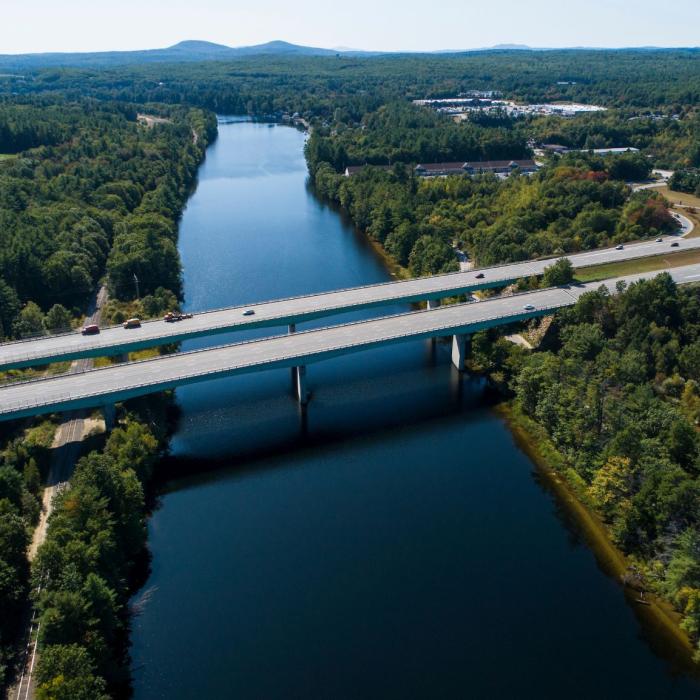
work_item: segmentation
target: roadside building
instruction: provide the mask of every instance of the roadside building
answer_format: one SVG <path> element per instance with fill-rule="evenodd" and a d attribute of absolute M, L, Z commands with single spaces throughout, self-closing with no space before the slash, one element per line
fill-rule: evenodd
<path fill-rule="evenodd" d="M 518 160 L 505 160 L 487 161 L 467 162 L 464 166 L 466 172 L 470 174 L 483 173 L 508 174 L 517 170 L 523 173 L 531 173 L 539 170 L 537 165 L 532 159 L 520 159 Z"/>
<path fill-rule="evenodd" d="M 344 172 L 345 177 L 350 177 L 362 171 L 366 167 L 370 167 L 383 170 L 389 170 L 394 166 L 384 165 L 375 165 L 365 164 L 363 165 L 347 166 Z"/>
<path fill-rule="evenodd" d="M 614 147 L 612 148 L 603 148 L 591 149 L 594 154 L 599 155 L 613 155 L 627 153 L 634 153 L 639 152 L 639 149 L 632 147 Z"/>
<path fill-rule="evenodd" d="M 570 150 L 566 146 L 559 144 L 541 144 L 538 149 L 545 153 L 556 154 L 562 154 Z"/>
<path fill-rule="evenodd" d="M 452 175 L 471 175 L 489 173 L 500 175 L 508 175 L 515 171 L 526 173 L 536 172 L 539 166 L 532 159 L 520 159 L 516 160 L 476 161 L 465 162 L 461 161 L 452 162 L 422 163 L 415 166 L 414 172 L 420 177 L 438 177 Z M 350 177 L 360 172 L 366 167 L 371 167 L 389 171 L 394 166 L 384 165 L 355 165 L 345 167 L 344 176 Z"/>
<path fill-rule="evenodd" d="M 534 172 L 539 168 L 532 159 L 519 160 L 480 161 L 464 162 L 449 162 L 418 164 L 415 169 L 416 174 L 423 177 L 434 177 L 463 174 L 473 175 L 477 174 L 490 173 L 502 175 L 507 175 L 517 170 L 524 173 Z"/>

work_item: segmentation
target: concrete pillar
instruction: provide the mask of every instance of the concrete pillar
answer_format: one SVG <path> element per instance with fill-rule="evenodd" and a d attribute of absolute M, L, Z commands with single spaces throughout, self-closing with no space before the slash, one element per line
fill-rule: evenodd
<path fill-rule="evenodd" d="M 452 343 L 452 362 L 457 369 L 461 372 L 464 371 L 465 367 L 466 356 L 469 348 L 470 335 L 466 334 L 464 335 L 454 335 Z"/>
<path fill-rule="evenodd" d="M 293 367 L 293 371 L 295 375 L 295 386 L 297 398 L 300 404 L 304 405 L 308 403 L 309 395 L 306 379 L 306 366 Z"/>
<path fill-rule="evenodd" d="M 116 423 L 116 406 L 112 403 L 102 405 L 102 411 L 105 423 L 105 430 L 109 432 L 115 427 Z"/>
<path fill-rule="evenodd" d="M 296 392 L 296 367 L 290 367 L 290 373 L 292 385 Z M 288 325 L 288 334 L 292 334 L 296 332 L 296 324 L 292 323 Z"/>
<path fill-rule="evenodd" d="M 441 303 L 439 299 L 432 299 L 434 300 L 429 299 L 427 302 L 427 310 L 431 310 L 435 309 L 439 307 Z M 430 339 L 431 347 L 434 353 L 436 348 L 437 338 L 433 336 Z"/>

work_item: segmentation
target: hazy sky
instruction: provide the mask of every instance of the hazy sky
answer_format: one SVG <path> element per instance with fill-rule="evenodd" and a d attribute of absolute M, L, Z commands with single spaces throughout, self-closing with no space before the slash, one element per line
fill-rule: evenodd
<path fill-rule="evenodd" d="M 0 53 L 55 51 L 90 51 L 165 47 L 184 39 L 202 39 L 233 46 L 248 45 L 278 39 L 306 45 L 384 50 L 424 50 L 473 48 L 503 43 L 520 43 L 535 46 L 700 46 L 700 0 L 487 0 L 345 0 L 341 2 L 325 0 L 294 2 L 287 0 L 65 0 L 0 0 Z"/>

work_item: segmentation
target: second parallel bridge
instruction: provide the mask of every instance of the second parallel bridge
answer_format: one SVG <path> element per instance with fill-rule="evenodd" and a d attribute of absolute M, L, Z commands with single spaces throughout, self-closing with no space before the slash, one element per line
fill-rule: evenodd
<path fill-rule="evenodd" d="M 283 326 L 360 309 L 438 299 L 509 284 L 521 278 L 542 274 L 557 258 L 517 263 L 482 269 L 372 285 L 252 304 L 251 305 L 197 313 L 193 318 L 174 323 L 166 323 L 161 320 L 143 322 L 140 328 L 125 330 L 121 326 L 103 329 L 99 335 L 82 336 L 77 332 L 0 344 L 0 371 L 82 358 L 118 355 L 145 348 L 249 328 Z M 700 239 L 667 238 L 662 242 L 647 242 L 628 245 L 623 249 L 602 249 L 568 256 L 575 268 L 669 254 L 675 251 L 700 250 Z M 679 248 L 669 248 L 671 240 L 679 240 Z M 249 317 L 242 314 L 247 308 L 256 312 Z"/>
<path fill-rule="evenodd" d="M 210 379 L 282 367 L 295 367 L 354 352 L 414 339 L 473 333 L 478 330 L 536 317 L 574 304 L 583 293 L 599 288 L 599 282 L 542 290 L 475 303 L 445 306 L 437 309 L 409 313 L 185 353 L 177 353 L 156 358 L 11 385 L 0 388 L 0 421 L 65 410 L 105 406 L 127 399 Z M 700 264 L 673 268 L 669 273 L 677 283 L 697 282 L 700 278 Z M 620 281 L 629 283 L 658 273 L 648 273 L 607 280 L 605 285 L 613 292 Z"/>

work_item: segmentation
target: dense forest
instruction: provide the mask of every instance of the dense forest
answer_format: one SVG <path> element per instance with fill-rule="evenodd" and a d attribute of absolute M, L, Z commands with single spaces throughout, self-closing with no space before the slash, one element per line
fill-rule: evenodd
<path fill-rule="evenodd" d="M 153 427 L 161 422 L 143 412 L 126 416 L 111 434 L 102 450 L 90 452 L 77 465 L 69 488 L 57 497 L 46 539 L 32 568 L 34 588 L 39 591 L 35 605 L 39 613 L 41 650 L 37 674 L 39 699 L 104 699 L 115 692 L 123 694 L 129 687 L 128 657 L 127 653 L 129 623 L 127 605 L 140 564 L 144 558 L 146 539 L 144 490 L 164 443 L 165 432 L 154 433 Z"/>
<path fill-rule="evenodd" d="M 168 120 L 151 126 L 139 123 L 135 106 L 84 99 L 74 102 L 44 97 L 0 103 L 0 150 L 12 155 L 0 161 L 0 337 L 16 337 L 67 329 L 82 313 L 106 273 L 111 297 L 131 300 L 136 294 L 133 275 L 138 274 L 142 307 L 158 314 L 181 295 L 180 263 L 176 245 L 178 219 L 207 145 L 216 135 L 215 115 L 196 108 L 142 106 Z M 156 439 L 137 416 L 111 435 L 104 452 L 91 454 L 77 471 L 69 492 L 51 518 L 48 539 L 34 568 L 34 590 L 41 584 L 42 595 L 37 602 L 42 622 L 41 698 L 98 698 L 103 689 L 126 687 L 128 680 L 125 663 L 128 623 L 125 608 L 133 567 L 145 545 L 143 490 L 150 466 L 162 446 L 163 433 Z M 55 423 L 46 420 L 28 428 L 24 424 L 3 426 L 0 471 L 0 671 L 0 687 L 4 686 L 30 589 L 26 553 L 31 531 L 38 519 Z M 149 426 L 162 425 L 162 418 L 146 417 Z M 119 517 L 132 520 L 120 527 Z"/>
<path fill-rule="evenodd" d="M 461 142 L 452 132 L 461 128 L 446 118 L 401 104 L 382 107 L 377 116 L 371 115 L 362 126 L 333 134 L 316 129 L 306 144 L 307 160 L 317 193 L 344 208 L 354 222 L 415 276 L 457 269 L 454 247 L 467 251 L 479 266 L 585 250 L 673 231 L 677 226 L 662 197 L 652 191 L 632 192 L 623 182 L 631 176 L 648 177 L 650 168 L 647 158 L 638 154 L 598 157 L 584 153 L 573 153 L 554 160 L 536 174 L 499 178 L 491 174 L 473 177 L 419 178 L 410 166 L 397 162 L 389 169 L 368 167 L 348 178 L 338 172 L 345 162 L 377 160 L 387 162 L 399 151 L 409 164 L 419 149 L 429 158 L 445 157 L 445 147 L 454 154 L 473 138 L 484 149 L 500 149 L 508 139 L 501 137 L 501 128 L 472 127 Z M 485 156 L 498 157 L 493 151 L 487 150 Z"/>
<path fill-rule="evenodd" d="M 150 128 L 137 123 L 135 106 L 92 101 L 47 103 L 43 98 L 24 104 L 0 104 L 0 151 L 18 154 L 0 161 L 0 336 L 19 337 L 42 332 L 47 322 L 36 310 L 48 311 L 57 304 L 61 308 L 47 321 L 50 330 L 59 330 L 72 316 L 79 314 L 107 269 L 112 296 L 123 298 L 135 295 L 133 275 L 140 277 L 142 294 L 149 294 L 162 287 L 180 294 L 180 265 L 175 244 L 177 219 L 205 148 L 215 132 L 213 116 L 196 109 L 172 108 L 172 122 Z M 195 143 L 194 132 L 202 135 Z"/>
<path fill-rule="evenodd" d="M 635 572 L 630 581 L 641 590 L 651 590 L 671 600 L 684 617 L 682 627 L 700 644 L 700 409 L 700 298 L 697 287 L 677 287 L 666 274 L 632 285 L 620 294 L 611 295 L 605 288 L 585 294 L 573 308 L 558 312 L 543 349 L 530 354 L 498 337 L 494 331 L 477 334 L 473 341 L 473 366 L 491 373 L 499 385 L 513 394 L 519 410 L 543 432 L 532 439 L 548 441 L 553 449 L 548 458 L 587 504 L 604 518 L 617 545 L 629 556 Z"/>
<path fill-rule="evenodd" d="M 505 96 L 530 101 L 573 100 L 646 109 L 667 108 L 675 112 L 700 102 L 700 49 L 657 50 L 631 50 L 585 50 L 529 51 L 498 50 L 444 55 L 430 54 L 314 57 L 250 56 L 237 60 L 174 64 L 129 65 L 107 69 L 47 68 L 6 75 L 0 79 L 0 88 L 20 93 L 57 92 L 73 97 L 87 95 L 130 102 L 191 103 L 222 113 L 270 114 L 282 109 L 330 117 L 337 108 L 353 112 L 358 122 L 364 113 L 390 100 L 450 97 L 468 90 L 500 90 Z"/>

